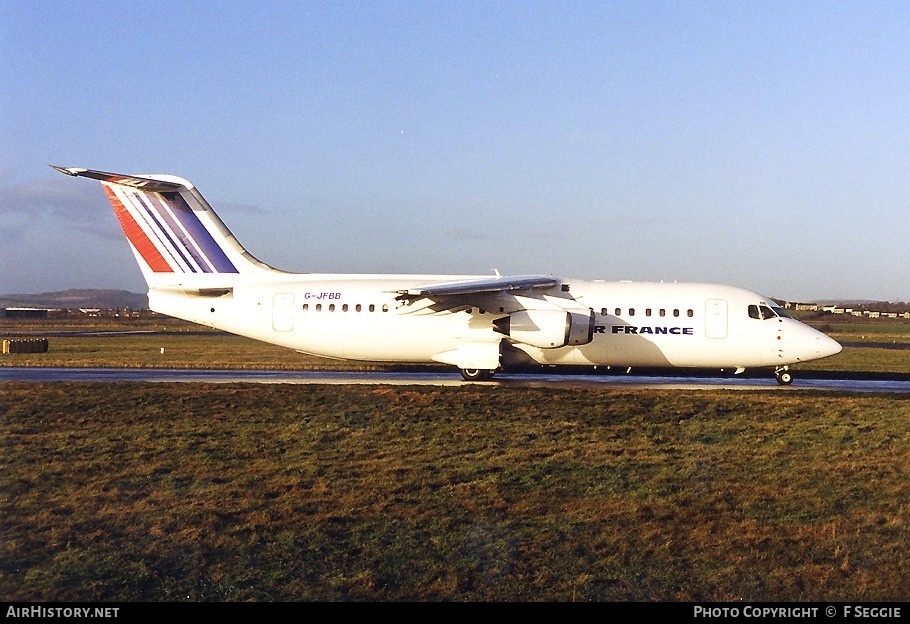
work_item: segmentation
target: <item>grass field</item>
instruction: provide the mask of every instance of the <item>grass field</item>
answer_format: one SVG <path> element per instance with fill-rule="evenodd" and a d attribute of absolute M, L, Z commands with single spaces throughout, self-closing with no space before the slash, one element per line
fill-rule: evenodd
<path fill-rule="evenodd" d="M 903 601 L 908 595 L 910 524 L 907 485 L 910 480 L 910 395 L 858 396 L 804 392 L 772 393 L 408 387 L 182 384 L 5 383 L 0 392 L 3 518 L 0 528 L 0 595 L 14 601 L 276 601 L 280 600 L 631 601 Z"/>
<path fill-rule="evenodd" d="M 300 354 L 288 349 L 213 330 L 175 319 L 160 318 L 151 320 L 86 319 L 78 322 L 37 320 L 25 322 L 0 320 L 0 339 L 47 336 L 50 344 L 49 352 L 37 354 L 7 354 L 0 356 L 0 366 L 203 368 L 264 369 L 286 370 L 341 369 L 372 370 L 383 366 L 369 363 L 342 361 Z"/>

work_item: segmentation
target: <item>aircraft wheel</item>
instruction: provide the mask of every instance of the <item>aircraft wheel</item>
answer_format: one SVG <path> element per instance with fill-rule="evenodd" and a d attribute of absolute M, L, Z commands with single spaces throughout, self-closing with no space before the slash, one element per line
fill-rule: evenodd
<path fill-rule="evenodd" d="M 788 385 L 792 384 L 793 380 L 792 374 L 789 371 L 783 370 L 776 373 L 776 377 L 779 384 L 784 385 Z"/>
<path fill-rule="evenodd" d="M 460 371 L 464 380 L 469 381 L 481 381 L 490 379 L 493 375 L 493 371 L 488 369 L 461 369 Z"/>

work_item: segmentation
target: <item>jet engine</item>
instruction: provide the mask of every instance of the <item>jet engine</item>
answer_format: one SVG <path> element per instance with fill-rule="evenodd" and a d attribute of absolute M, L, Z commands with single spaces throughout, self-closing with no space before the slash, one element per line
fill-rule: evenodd
<path fill-rule="evenodd" d="M 595 317 L 593 311 L 569 311 L 561 309 L 533 309 L 519 311 L 493 321 L 494 330 L 509 337 L 514 341 L 545 349 L 588 344 L 593 338 Z"/>

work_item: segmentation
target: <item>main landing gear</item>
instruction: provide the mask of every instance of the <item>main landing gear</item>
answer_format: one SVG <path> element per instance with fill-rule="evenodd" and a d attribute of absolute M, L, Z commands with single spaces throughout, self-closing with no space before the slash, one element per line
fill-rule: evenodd
<path fill-rule="evenodd" d="M 789 372 L 788 367 L 784 366 L 785 367 L 780 367 L 775 370 L 775 374 L 777 382 L 782 385 L 790 385 L 793 381 L 793 375 Z"/>
<path fill-rule="evenodd" d="M 489 369 L 464 369 L 459 369 L 464 380 L 469 381 L 484 381 L 492 378 L 494 371 Z"/>

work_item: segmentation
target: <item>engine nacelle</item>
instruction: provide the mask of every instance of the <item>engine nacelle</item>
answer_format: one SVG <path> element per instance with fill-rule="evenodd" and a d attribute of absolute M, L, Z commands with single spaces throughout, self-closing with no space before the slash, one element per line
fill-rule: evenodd
<path fill-rule="evenodd" d="M 587 312 L 548 309 L 544 310 L 523 310 L 493 321 L 494 330 L 509 337 L 517 342 L 546 349 L 587 344 L 593 340 L 595 316 L 592 310 Z"/>

